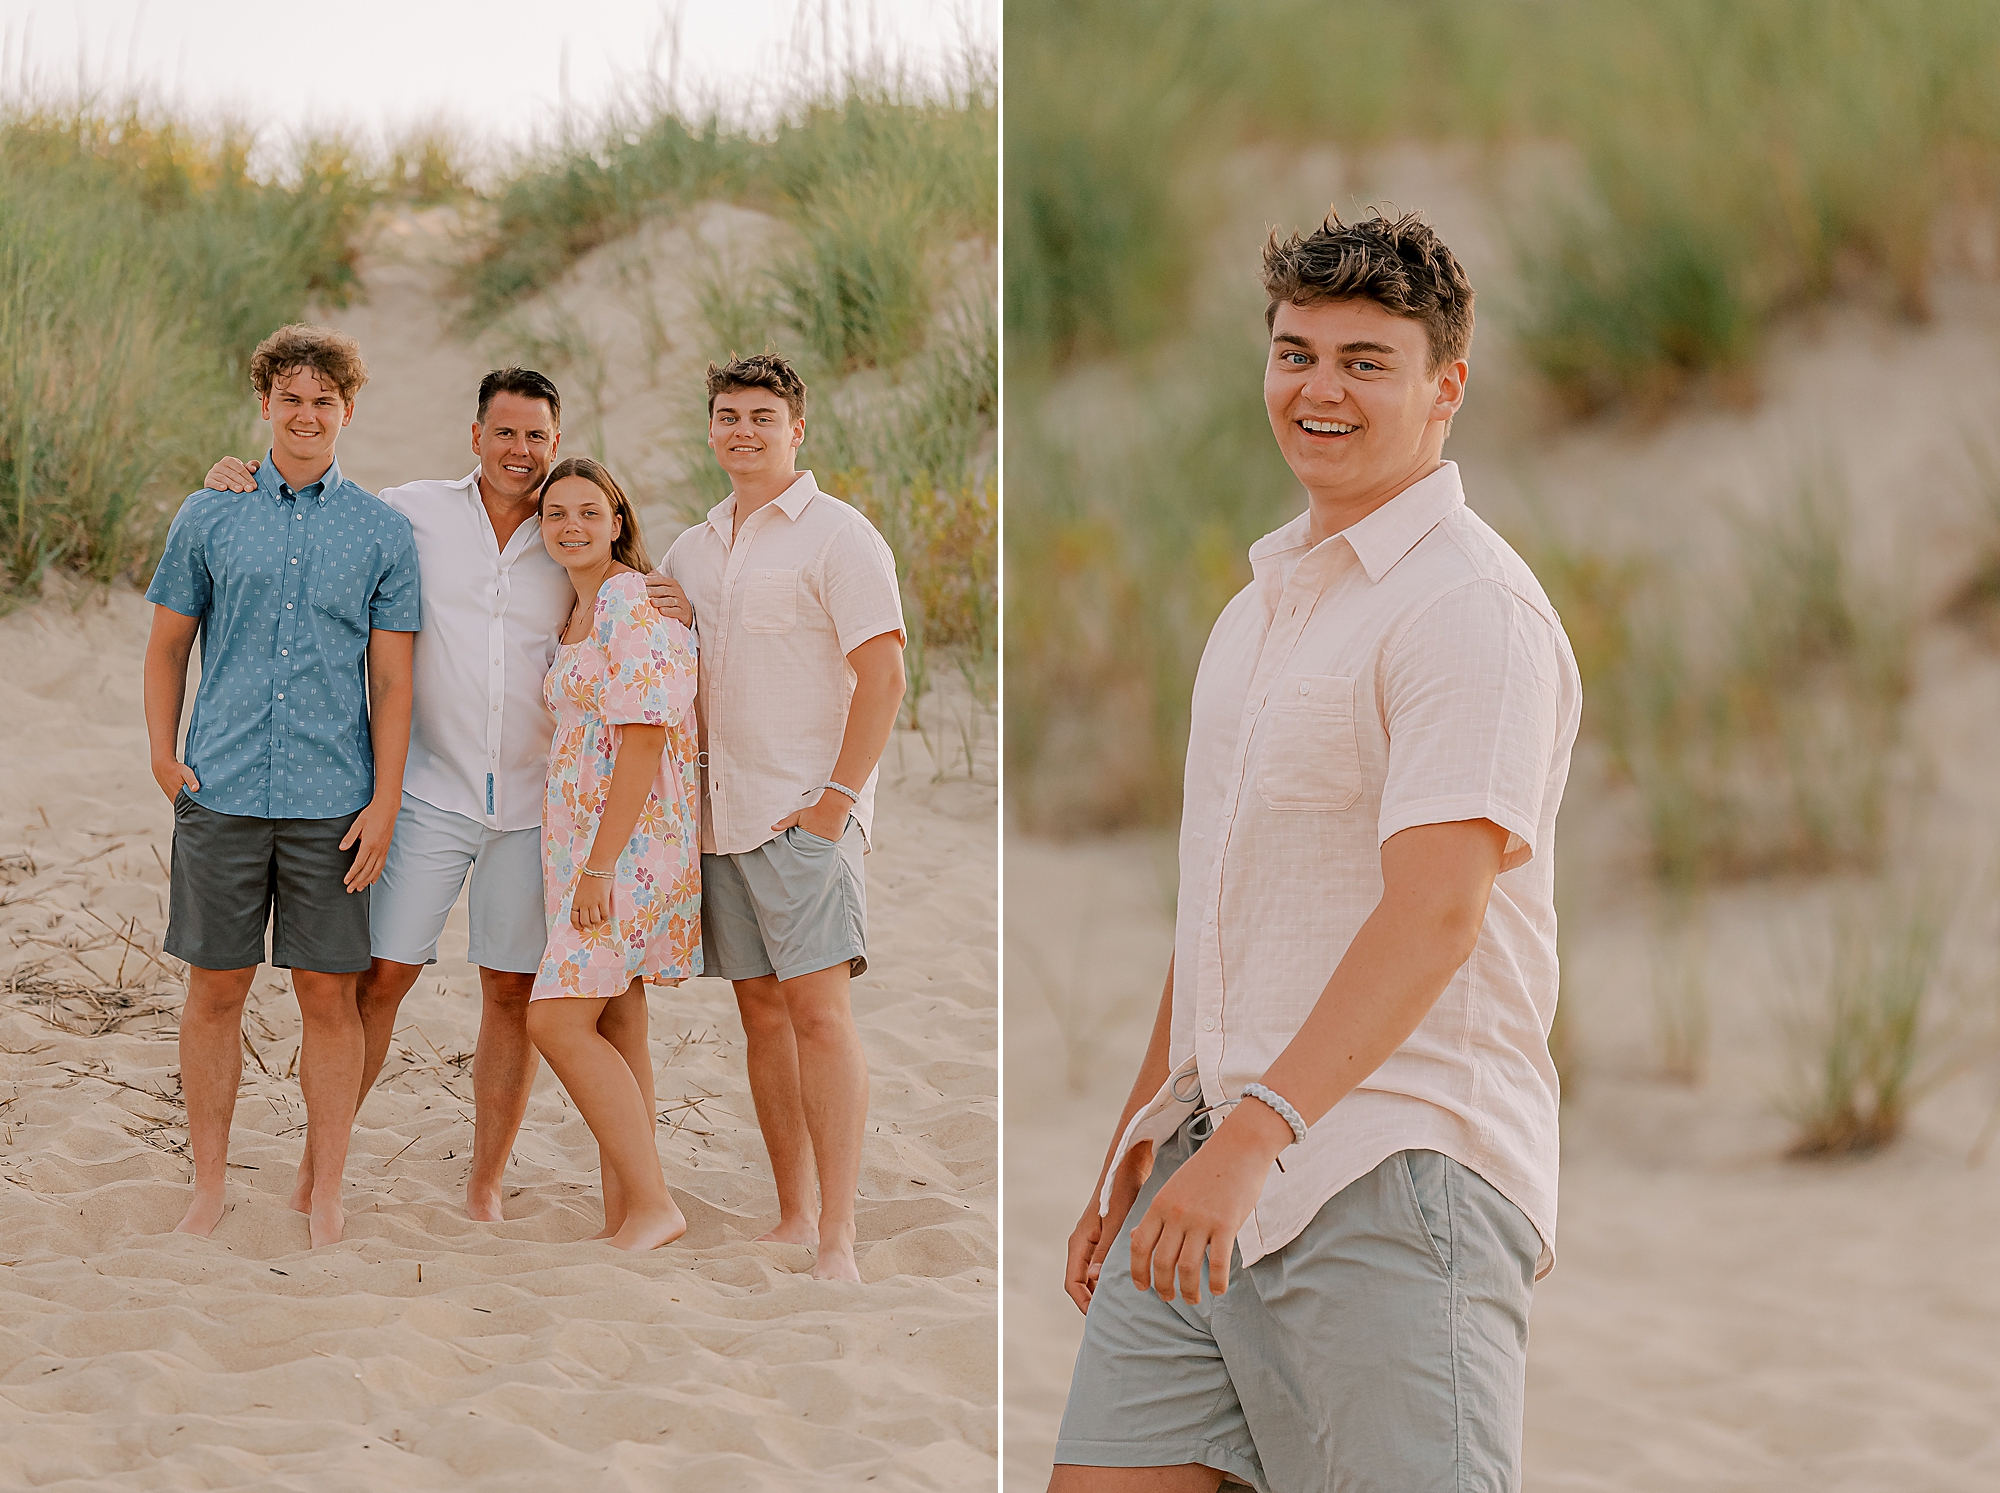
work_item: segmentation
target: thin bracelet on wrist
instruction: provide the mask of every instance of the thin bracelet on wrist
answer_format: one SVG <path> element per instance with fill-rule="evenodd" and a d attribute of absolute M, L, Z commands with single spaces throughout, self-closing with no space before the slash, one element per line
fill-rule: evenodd
<path fill-rule="evenodd" d="M 1259 1081 L 1244 1085 L 1242 1092 L 1244 1097 L 1257 1099 L 1278 1114 L 1288 1125 L 1292 1133 L 1294 1144 L 1301 1144 L 1307 1139 L 1307 1128 L 1297 1109 L 1280 1095 Z"/>
<path fill-rule="evenodd" d="M 616 869 L 609 871 L 600 871 L 592 869 L 586 864 L 580 868 L 582 875 L 596 879 L 616 879 Z"/>
<path fill-rule="evenodd" d="M 858 805 L 859 793 L 855 790 L 832 780 L 828 780 L 820 786 L 821 791 L 831 789 L 844 795 Z"/>

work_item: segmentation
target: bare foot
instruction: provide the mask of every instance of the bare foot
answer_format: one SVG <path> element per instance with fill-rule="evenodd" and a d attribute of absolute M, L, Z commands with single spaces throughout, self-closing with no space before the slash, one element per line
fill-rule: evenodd
<path fill-rule="evenodd" d="M 823 1232 L 821 1244 L 816 1254 L 811 1276 L 815 1279 L 860 1282 L 860 1276 L 854 1254 L 854 1224 L 828 1226 Z"/>
<path fill-rule="evenodd" d="M 219 1186 L 211 1192 L 197 1189 L 183 1218 L 172 1232 L 192 1234 L 204 1237 L 209 1235 L 225 1211 L 224 1192 Z"/>
<path fill-rule="evenodd" d="M 309 1216 L 309 1232 L 310 1246 L 314 1248 L 341 1242 L 344 1230 L 344 1212 L 336 1201 L 313 1206 Z"/>
<path fill-rule="evenodd" d="M 679 1208 L 669 1199 L 664 1209 L 656 1211 L 629 1211 L 622 1227 L 608 1240 L 614 1248 L 631 1251 L 655 1249 L 675 1241 L 686 1232 L 687 1223 Z"/>
<path fill-rule="evenodd" d="M 819 1232 L 816 1221 L 810 1218 L 800 1218 L 786 1219 L 782 1217 L 773 1229 L 758 1237 L 754 1242 L 772 1242 L 803 1245 L 809 1248 L 818 1248 Z"/>
<path fill-rule="evenodd" d="M 466 1197 L 466 1209 L 468 1217 L 475 1221 L 495 1223 L 504 1221 L 501 1190 L 498 1186 L 480 1187 L 468 1182 Z"/>
<path fill-rule="evenodd" d="M 312 1211 L 313 1172 L 309 1152 L 302 1157 L 296 1176 L 294 1192 L 290 1201 L 290 1207 L 295 1211 L 308 1214 Z"/>

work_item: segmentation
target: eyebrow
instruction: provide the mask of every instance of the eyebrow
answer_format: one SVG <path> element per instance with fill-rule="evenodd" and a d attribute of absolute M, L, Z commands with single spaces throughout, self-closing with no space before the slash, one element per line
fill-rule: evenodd
<path fill-rule="evenodd" d="M 1335 350 L 1340 354 L 1373 353 L 1398 356 L 1398 349 L 1386 344 L 1370 341 L 1356 341 L 1339 344 Z M 1300 347 L 1308 351 L 1315 350 L 1310 342 L 1296 333 L 1274 334 L 1273 343 Z"/>

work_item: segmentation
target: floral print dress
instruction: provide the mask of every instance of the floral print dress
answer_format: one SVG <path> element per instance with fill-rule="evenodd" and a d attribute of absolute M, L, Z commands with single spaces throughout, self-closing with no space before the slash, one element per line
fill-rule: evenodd
<path fill-rule="evenodd" d="M 544 697 L 557 720 L 543 810 L 543 862 L 549 938 L 530 998 L 619 996 L 634 979 L 675 982 L 700 973 L 698 777 L 695 723 L 696 643 L 685 625 L 665 619 L 648 601 L 642 576 L 626 571 L 606 578 L 596 596 L 591 634 L 577 644 L 561 644 L 544 684 Z M 612 922 L 578 930 L 570 919 L 571 897 L 592 846 L 609 788 L 624 724 L 665 725 L 668 736 L 651 792 L 617 862 Z"/>

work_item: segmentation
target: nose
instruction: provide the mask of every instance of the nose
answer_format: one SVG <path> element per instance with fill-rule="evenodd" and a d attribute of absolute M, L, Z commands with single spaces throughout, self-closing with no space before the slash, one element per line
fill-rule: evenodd
<path fill-rule="evenodd" d="M 1337 366 L 1323 359 L 1314 366 L 1303 386 L 1307 396 L 1316 402 L 1327 403 L 1338 403 L 1345 399 L 1346 390 Z"/>

